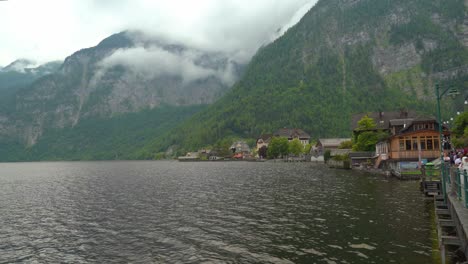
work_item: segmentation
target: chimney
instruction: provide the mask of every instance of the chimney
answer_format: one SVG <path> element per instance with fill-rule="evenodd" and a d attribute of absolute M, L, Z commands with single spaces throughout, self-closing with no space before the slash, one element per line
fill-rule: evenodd
<path fill-rule="evenodd" d="M 400 112 L 400 118 L 406 118 L 404 119 L 408 118 L 408 111 L 404 109 L 401 109 Z"/>

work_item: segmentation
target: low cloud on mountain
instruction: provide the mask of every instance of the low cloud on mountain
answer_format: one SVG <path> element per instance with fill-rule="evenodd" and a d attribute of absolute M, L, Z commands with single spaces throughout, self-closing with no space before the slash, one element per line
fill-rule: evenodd
<path fill-rule="evenodd" d="M 203 64 L 203 53 L 191 50 L 179 52 L 171 52 L 156 46 L 145 47 L 140 46 L 138 47 L 123 49 L 119 49 L 109 56 L 102 60 L 99 64 L 100 70 L 96 75 L 97 79 L 101 78 L 106 71 L 116 66 L 122 66 L 134 74 L 138 74 L 148 80 L 163 76 L 167 76 L 180 77 L 185 84 L 198 80 L 214 77 L 222 81 L 225 85 L 230 86 L 236 81 L 236 76 L 233 67 L 233 62 L 227 61 L 225 64 L 216 66 Z"/>
<path fill-rule="evenodd" d="M 253 0 L 204 0 L 196 1 L 180 0 L 168 1 L 124 0 L 120 1 L 100 0 L 72 0 L 68 1 L 42 0 L 40 1 L 14 1 L 0 2 L 0 21 L 4 25 L 15 25 L 0 27 L 2 38 L 0 50 L 7 51 L 0 53 L 0 65 L 5 65 L 20 57 L 30 58 L 41 62 L 62 59 L 80 49 L 93 46 L 109 35 L 126 30 L 139 30 L 159 37 L 163 36 L 167 39 L 203 50 L 227 52 L 238 62 L 247 62 L 259 47 L 274 39 L 299 20 L 306 11 L 310 9 L 317 0 Z"/>

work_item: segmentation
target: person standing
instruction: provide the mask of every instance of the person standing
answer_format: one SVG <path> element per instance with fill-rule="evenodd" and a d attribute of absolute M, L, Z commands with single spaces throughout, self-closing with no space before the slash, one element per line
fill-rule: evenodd
<path fill-rule="evenodd" d="M 461 171 L 468 170 L 468 157 L 464 156 L 461 160 L 461 162 L 460 162 L 458 167 L 460 170 Z"/>
<path fill-rule="evenodd" d="M 460 167 L 460 166 L 462 162 L 461 156 L 462 155 L 458 154 L 454 162 L 455 166 Z"/>

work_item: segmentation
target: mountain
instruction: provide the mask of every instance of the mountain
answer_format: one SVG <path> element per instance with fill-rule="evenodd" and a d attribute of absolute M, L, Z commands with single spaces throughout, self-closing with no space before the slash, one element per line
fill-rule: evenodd
<path fill-rule="evenodd" d="M 3 92 L 7 92 L 8 94 L 12 94 L 16 92 L 19 88 L 26 86 L 32 83 L 38 79 L 46 75 L 54 73 L 58 70 L 62 63 L 58 61 L 49 62 L 42 65 L 36 66 L 36 63 L 30 60 L 20 59 L 15 61 L 3 68 L 0 68 L 0 94 L 4 96 Z"/>
<path fill-rule="evenodd" d="M 361 112 L 398 110 L 404 108 L 431 114 L 435 113 L 434 87 L 437 82 L 446 87 L 451 84 L 465 90 L 468 79 L 468 23 L 467 8 L 464 0 L 398 0 L 386 1 L 364 0 L 320 0 L 302 19 L 297 25 L 290 29 L 280 38 L 259 50 L 248 66 L 242 79 L 220 100 L 164 136 L 155 138 L 152 143 L 141 149 L 142 158 L 152 157 L 154 153 L 178 147 L 180 153 L 216 143 L 230 137 L 254 138 L 263 133 L 270 133 L 282 127 L 299 127 L 310 133 L 312 138 L 342 136 L 350 136 L 350 115 Z M 461 103 L 459 98 L 453 105 L 445 108 L 452 109 Z"/>
<path fill-rule="evenodd" d="M 71 137 L 64 140 L 69 145 L 75 144 L 82 147 L 82 138 L 77 132 L 86 130 L 88 135 L 95 135 L 90 141 L 90 147 L 99 145 L 95 141 L 104 130 L 95 129 L 90 124 L 104 123 L 111 124 L 114 129 L 132 131 L 131 125 L 142 127 L 144 123 L 152 124 L 153 120 L 158 120 L 158 124 L 150 125 L 154 129 L 145 133 L 162 134 L 162 126 L 167 130 L 183 119 L 213 102 L 224 94 L 239 77 L 244 66 L 230 58 L 229 54 L 217 52 L 209 52 L 134 31 L 126 31 L 108 37 L 94 47 L 83 49 L 66 58 L 57 71 L 38 79 L 31 84 L 16 91 L 13 100 L 8 100 L 0 109 L 0 146 L 11 151 L 0 153 L 0 159 L 15 160 L 12 156 L 22 159 L 47 159 L 54 158 L 56 154 L 45 155 L 40 142 L 58 143 L 51 139 L 51 134 L 58 138 L 64 135 Z M 1 71 L 7 73 L 18 72 L 31 73 L 38 72 L 39 68 L 28 68 L 29 61 L 19 61 L 6 67 Z M 128 134 L 126 140 L 136 146 L 141 146 L 131 139 L 134 135 Z M 135 120 L 140 120 L 138 124 L 132 123 L 130 116 Z M 71 159 L 81 159 L 81 155 L 77 154 Z M 112 145 L 107 145 L 107 150 L 112 153 Z M 115 131 L 107 131 L 110 135 Z M 93 155 L 92 159 L 99 158 Z"/>
<path fill-rule="evenodd" d="M 36 64 L 36 62 L 26 59 L 19 59 L 14 61 L 2 69 L 2 72 L 13 72 L 11 71 L 20 72 L 25 72 L 27 68 L 33 68 Z"/>

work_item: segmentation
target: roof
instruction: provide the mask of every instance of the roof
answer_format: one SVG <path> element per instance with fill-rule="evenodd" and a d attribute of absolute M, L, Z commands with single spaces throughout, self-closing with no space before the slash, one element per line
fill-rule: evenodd
<path fill-rule="evenodd" d="M 410 118 L 406 119 L 393 119 L 389 121 L 389 125 L 392 126 L 405 126 L 405 125 L 407 126 L 411 124 L 412 124 L 412 123 L 414 119 Z"/>
<path fill-rule="evenodd" d="M 244 141 L 238 141 L 236 142 L 235 142 L 231 145 L 230 149 L 233 149 L 237 152 L 250 152 L 250 148 L 246 142 Z"/>
<path fill-rule="evenodd" d="M 274 136 L 284 137 L 293 138 L 297 137 L 299 138 L 303 138 L 310 139 L 310 135 L 301 129 L 295 128 L 281 128 L 274 133 Z"/>
<path fill-rule="evenodd" d="M 377 125 L 377 129 L 388 129 L 390 126 L 390 120 L 407 119 L 411 119 L 416 117 L 417 116 L 416 112 L 412 111 L 396 111 L 394 112 L 380 112 L 362 113 L 353 115 L 351 119 L 351 124 L 352 130 L 356 130 L 358 126 L 358 121 L 362 119 L 366 115 L 373 119 L 376 123 Z"/>
<path fill-rule="evenodd" d="M 413 124 L 427 123 L 429 122 L 434 123 L 437 125 L 439 124 L 435 118 L 427 117 L 418 117 L 418 118 L 413 120 L 412 123 L 407 124 L 407 126 L 400 131 L 400 134 L 404 133 L 407 131 L 409 131 Z M 448 127 L 444 125 L 443 126 L 443 130 L 448 130 Z M 432 128 L 431 130 L 438 131 L 438 129 L 436 125 L 433 130 Z"/>
<path fill-rule="evenodd" d="M 337 147 L 343 142 L 347 141 L 351 141 L 351 138 L 328 138 L 324 139 L 319 139 L 318 141 L 324 148 L 329 147 Z"/>
<path fill-rule="evenodd" d="M 257 143 L 261 138 L 263 141 L 264 142 L 269 142 L 273 136 L 273 134 L 262 134 L 258 139 L 257 137 Z"/>

